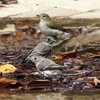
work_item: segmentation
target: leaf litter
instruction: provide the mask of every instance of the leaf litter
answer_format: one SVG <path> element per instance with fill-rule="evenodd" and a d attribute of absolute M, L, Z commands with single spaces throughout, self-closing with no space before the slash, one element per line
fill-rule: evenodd
<path fill-rule="evenodd" d="M 21 63 L 23 59 L 27 56 L 29 51 L 33 48 L 40 42 L 43 35 L 39 34 L 35 34 L 38 32 L 38 28 L 36 26 L 38 23 L 38 21 L 31 21 L 27 19 L 23 19 L 25 20 L 14 21 L 14 24 L 16 28 L 16 30 L 12 35 L 12 32 L 8 34 L 5 34 L 5 32 L 0 35 L 0 47 L 1 45 L 0 52 L 0 87 L 1 85 L 0 90 L 1 92 L 3 87 L 5 89 L 4 94 L 0 93 L 0 97 L 4 97 L 2 96 L 5 95 L 5 97 L 9 97 L 8 93 L 9 94 L 25 93 L 40 92 L 44 93 L 45 92 L 56 92 L 65 93 L 74 92 L 76 91 L 84 93 L 85 92 L 94 92 L 99 93 L 100 89 L 100 70 L 99 65 L 100 67 L 100 62 L 99 41 L 94 42 L 94 41 L 89 42 L 86 44 L 79 45 L 78 47 L 74 49 L 75 51 L 66 52 L 66 51 L 57 52 L 56 49 L 53 49 L 53 53 L 48 57 L 53 60 L 58 64 L 65 66 L 67 67 L 63 69 L 62 70 L 62 75 L 57 75 L 55 76 L 51 79 L 44 77 L 41 73 L 40 74 L 36 68 L 35 64 L 31 62 L 27 62 L 23 64 Z M 13 69 L 14 68 L 17 70 L 12 71 Z M 75 39 L 79 42 L 77 38 Z M 69 41 L 66 42 L 70 42 L 71 38 Z M 71 47 L 67 47 L 68 49 Z M 8 91 L 6 94 L 6 90 Z M 10 69 L 9 70 L 9 71 L 6 70 Z M 67 45 L 66 43 L 65 46 Z M 63 49 L 63 44 L 62 47 Z"/>

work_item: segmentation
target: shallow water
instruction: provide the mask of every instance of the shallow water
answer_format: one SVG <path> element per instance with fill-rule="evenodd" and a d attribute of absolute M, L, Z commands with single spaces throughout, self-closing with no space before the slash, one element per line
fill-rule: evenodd
<path fill-rule="evenodd" d="M 100 94 L 93 94 L 93 93 L 82 95 L 84 94 L 80 94 L 76 93 L 79 95 L 71 94 L 67 94 L 67 93 L 63 95 L 60 93 L 26 93 L 24 94 L 12 95 L 12 98 L 2 99 L 4 98 L 1 99 L 0 97 L 0 100 L 100 100 Z M 66 24 L 69 26 L 73 25 L 72 24 L 76 26 L 79 26 L 81 24 L 79 22 L 80 20 L 84 22 L 82 24 L 83 26 L 87 24 L 87 25 L 92 24 L 93 24 L 94 21 L 97 25 L 98 24 L 100 20 L 98 22 L 97 19 L 90 21 L 92 20 L 88 20 L 88 21 L 87 23 L 87 19 L 81 20 L 83 19 L 79 19 L 75 20 L 70 19 L 70 23 Z M 63 25 L 65 25 L 66 21 L 65 23 L 65 19 L 63 20 L 62 21 Z"/>
<path fill-rule="evenodd" d="M 81 95 L 83 94 L 79 95 L 72 95 L 74 94 L 66 95 L 68 94 L 64 95 L 63 95 L 59 93 L 36 93 L 32 94 L 27 94 L 13 95 L 12 98 L 2 99 L 0 99 L 1 100 L 100 100 L 100 94 L 95 94 Z"/>

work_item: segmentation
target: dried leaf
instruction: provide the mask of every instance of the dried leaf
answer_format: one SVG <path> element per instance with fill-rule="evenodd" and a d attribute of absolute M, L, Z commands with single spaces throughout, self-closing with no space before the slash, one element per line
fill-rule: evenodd
<path fill-rule="evenodd" d="M 76 78 L 75 81 L 81 81 L 85 79 L 81 77 L 80 77 L 78 78 Z"/>
<path fill-rule="evenodd" d="M 39 23 L 38 21 L 34 20 L 22 19 L 24 20 L 17 20 L 15 21 L 15 25 L 35 25 Z"/>
<path fill-rule="evenodd" d="M 95 86 L 99 85 L 97 84 L 100 83 L 100 80 L 95 77 L 94 80 Z"/>
<path fill-rule="evenodd" d="M 100 58 L 100 53 L 88 53 L 90 54 L 85 55 L 87 54 L 83 55 L 82 56 L 82 57 L 87 58 Z"/>
<path fill-rule="evenodd" d="M 15 84 L 19 82 L 17 80 L 9 79 L 11 78 L 1 77 L 0 80 L 0 86 L 6 87 L 11 84 Z"/>
<path fill-rule="evenodd" d="M 15 36 L 17 40 L 22 40 L 23 33 L 21 32 L 16 32 L 16 35 Z"/>
<path fill-rule="evenodd" d="M 68 53 L 61 54 L 61 55 L 54 58 L 55 60 L 68 58 L 75 58 L 77 53 L 77 51 Z"/>
<path fill-rule="evenodd" d="M 8 64 L 0 66 L 0 72 L 5 73 L 15 72 L 17 68 L 10 64 Z"/>
<path fill-rule="evenodd" d="M 86 82 L 87 86 L 92 87 L 94 87 L 92 83 L 87 83 Z"/>

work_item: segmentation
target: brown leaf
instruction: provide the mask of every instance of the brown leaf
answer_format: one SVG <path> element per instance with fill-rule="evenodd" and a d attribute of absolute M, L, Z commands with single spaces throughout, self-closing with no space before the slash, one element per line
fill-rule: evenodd
<path fill-rule="evenodd" d="M 94 87 L 93 84 L 89 83 L 85 83 L 90 87 Z"/>
<path fill-rule="evenodd" d="M 10 85 L 15 85 L 19 83 L 21 87 L 21 84 L 16 80 L 4 77 L 0 77 L 0 86 L 6 87 Z"/>
<path fill-rule="evenodd" d="M 100 57 L 100 53 L 88 53 L 90 54 L 85 55 L 87 54 L 83 55 L 82 56 L 82 57 L 87 58 L 89 58 Z"/>
<path fill-rule="evenodd" d="M 80 64 L 84 63 L 82 60 L 76 59 L 74 60 L 74 64 Z"/>
<path fill-rule="evenodd" d="M 17 25 L 35 25 L 39 23 L 38 21 L 34 20 L 22 19 L 24 20 L 16 20 L 15 23 Z"/>
<path fill-rule="evenodd" d="M 65 83 L 67 80 L 68 79 L 63 79 L 62 83 Z"/>
<path fill-rule="evenodd" d="M 100 83 L 100 80 L 99 79 L 95 77 L 94 80 L 95 86 L 99 85 L 97 84 Z"/>
<path fill-rule="evenodd" d="M 15 36 L 17 40 L 22 40 L 23 33 L 21 32 L 16 32 L 16 35 Z"/>
<path fill-rule="evenodd" d="M 78 78 L 76 78 L 75 81 L 81 81 L 85 79 L 80 77 Z"/>
<path fill-rule="evenodd" d="M 56 59 L 60 59 L 71 58 L 75 58 L 77 53 L 77 49 L 75 52 L 66 53 L 62 54 L 61 55 L 54 58 L 54 59 L 58 60 Z"/>

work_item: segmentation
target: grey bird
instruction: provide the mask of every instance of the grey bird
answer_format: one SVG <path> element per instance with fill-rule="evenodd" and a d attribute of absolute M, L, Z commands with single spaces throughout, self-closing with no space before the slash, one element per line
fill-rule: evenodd
<path fill-rule="evenodd" d="M 35 55 L 42 56 L 46 56 L 50 54 L 51 54 L 52 48 L 52 43 L 57 41 L 52 37 L 50 36 L 47 36 L 43 38 L 42 42 L 41 42 L 34 48 L 32 49 L 34 50 L 30 50 L 32 51 L 28 54 L 27 58 L 26 56 L 25 59 L 21 62 L 23 63 L 30 58 L 31 58 L 31 56 Z"/>
<path fill-rule="evenodd" d="M 64 66 L 62 67 L 61 65 L 57 64 L 53 61 L 50 59 L 45 58 L 41 56 L 32 56 L 30 59 L 31 61 L 35 63 L 37 70 L 46 77 L 50 77 L 49 78 L 55 75 L 62 74 L 62 71 L 59 69 L 66 68 Z"/>
<path fill-rule="evenodd" d="M 39 15 L 36 16 L 39 16 L 40 21 L 39 24 L 40 31 L 46 36 L 51 36 L 56 37 L 61 34 L 65 34 L 64 33 L 66 34 L 65 30 L 66 32 L 66 29 L 65 29 L 60 25 L 53 21 L 48 14 L 43 13 Z M 68 33 L 67 32 L 67 34 L 68 34 Z"/>

